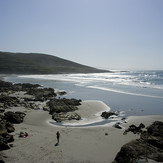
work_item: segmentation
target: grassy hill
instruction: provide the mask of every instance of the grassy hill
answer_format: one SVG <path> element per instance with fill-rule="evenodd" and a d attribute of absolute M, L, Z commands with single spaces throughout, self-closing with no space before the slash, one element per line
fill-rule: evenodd
<path fill-rule="evenodd" d="M 107 72 L 109 71 L 101 70 L 91 67 L 82 65 L 68 60 L 62 59 L 58 57 L 50 55 L 45 54 L 33 53 L 16 53 L 4 52 L 0 52 L 0 73 L 3 74 L 50 74 L 69 73 L 92 73 Z"/>

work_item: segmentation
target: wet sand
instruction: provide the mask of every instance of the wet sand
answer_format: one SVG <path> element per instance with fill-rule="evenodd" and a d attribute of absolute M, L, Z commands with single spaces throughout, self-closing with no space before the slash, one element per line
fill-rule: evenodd
<path fill-rule="evenodd" d="M 124 131 L 129 125 L 133 124 L 138 125 L 141 123 L 148 125 L 152 123 L 157 120 L 163 121 L 163 116 L 151 116 L 129 117 L 125 120 L 129 123 L 123 123 L 122 125 L 124 129 L 117 129 L 112 127 L 115 122 L 110 123 L 106 125 L 97 126 L 81 127 L 70 127 L 53 125 L 49 123 L 51 121 L 51 116 L 48 112 L 41 110 L 27 110 L 24 108 L 11 108 L 16 111 L 18 109 L 26 112 L 27 114 L 25 118 L 23 123 L 19 124 L 15 124 L 15 131 L 13 134 L 16 141 L 12 142 L 13 146 L 10 150 L 3 151 L 3 155 L 7 157 L 3 159 L 7 163 L 59 163 L 111 163 L 114 159 L 116 155 L 119 151 L 122 145 L 132 140 L 139 138 L 139 136 L 132 133 L 128 133 L 127 135 L 123 135 Z M 79 112 L 84 121 L 79 123 L 87 123 L 90 121 L 97 121 L 101 119 L 99 112 L 109 109 L 105 104 L 99 101 L 85 101 L 79 108 Z M 19 138 L 19 133 L 22 132 L 28 132 L 29 136 L 26 138 Z M 59 144 L 57 144 L 56 132 L 59 131 L 61 135 Z M 70 123 L 78 123 L 74 121 Z"/>

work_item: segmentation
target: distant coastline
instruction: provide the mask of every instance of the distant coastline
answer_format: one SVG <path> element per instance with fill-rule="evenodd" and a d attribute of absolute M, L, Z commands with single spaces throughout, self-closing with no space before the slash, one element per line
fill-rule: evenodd
<path fill-rule="evenodd" d="M 77 63 L 64 59 L 52 55 L 37 53 L 18 53 L 4 52 L 0 52 L 0 64 L 1 62 L 0 69 L 0 74 L 30 74 L 28 75 L 35 74 L 59 74 L 68 73 L 66 74 L 75 73 L 94 73 L 107 72 L 111 72 L 108 70 L 96 69 L 96 68 L 84 65 Z"/>

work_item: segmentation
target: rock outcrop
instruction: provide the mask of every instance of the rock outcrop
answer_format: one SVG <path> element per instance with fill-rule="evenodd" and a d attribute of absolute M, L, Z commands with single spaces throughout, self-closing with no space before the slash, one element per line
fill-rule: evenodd
<path fill-rule="evenodd" d="M 14 141 L 13 135 L 8 134 L 15 131 L 15 130 L 14 126 L 6 119 L 6 116 L 0 114 L 0 150 L 5 150 L 10 148 L 8 144 L 9 143 L 13 141 Z"/>
<path fill-rule="evenodd" d="M 114 163 L 134 163 L 137 161 L 135 160 L 143 159 L 147 159 L 153 160 L 158 162 L 162 162 L 163 160 L 163 122 L 157 121 L 150 125 L 151 126 L 147 127 L 147 131 L 143 131 L 140 136 L 140 139 L 134 140 L 122 146 L 121 150 L 120 151 L 115 158 Z"/>
<path fill-rule="evenodd" d="M 5 96 L 0 96 L 0 100 L 1 106 L 4 106 L 2 107 L 7 108 L 17 106 L 18 103 L 20 103 L 19 99 L 15 98 L 17 97 Z"/>
<path fill-rule="evenodd" d="M 47 105 L 50 109 L 50 114 L 64 112 L 68 112 L 73 111 L 78 109 L 76 106 L 82 105 L 80 104 L 81 100 L 72 99 L 68 99 L 64 98 L 62 99 L 53 99 L 48 102 L 47 101 Z"/>
<path fill-rule="evenodd" d="M 37 84 L 32 84 L 28 83 L 20 84 L 21 83 L 15 84 L 14 84 L 10 82 L 1 81 L 0 79 L 0 150 L 5 150 L 10 149 L 11 145 L 12 146 L 11 142 L 14 141 L 14 137 L 10 133 L 14 132 L 15 130 L 13 123 L 14 124 L 18 124 L 23 122 L 24 117 L 26 114 L 22 112 L 13 112 L 12 109 L 17 107 L 21 108 L 22 107 L 28 109 L 42 109 L 39 107 L 43 107 L 43 110 L 48 111 L 51 115 L 52 113 L 52 118 L 57 122 L 61 122 L 65 120 L 79 120 L 82 118 L 76 113 L 72 111 L 78 110 L 77 106 L 80 105 L 81 100 L 62 98 L 64 99 L 56 99 L 57 94 L 61 96 L 66 94 L 66 92 L 64 91 L 59 92 L 56 94 L 54 89 L 52 88 L 40 88 L 41 86 Z M 45 102 L 48 104 L 45 106 L 41 106 L 41 102 Z M 0 162 L 3 162 L 3 160 L 1 156 L 0 157 Z M 10 111 L 6 111 L 7 108 L 7 110 L 11 109 Z"/>
<path fill-rule="evenodd" d="M 8 82 L 2 81 L 0 79 L 0 92 L 16 91 L 27 91 L 28 89 L 32 89 L 36 88 L 41 87 L 41 85 L 35 84 L 25 83 L 21 83 L 23 84 L 19 83 L 13 84 L 12 82 Z"/>
<path fill-rule="evenodd" d="M 71 113 L 71 116 L 70 113 L 66 113 L 69 112 L 70 112 L 74 111 L 78 109 L 77 106 L 82 105 L 80 104 L 81 100 L 72 99 L 68 99 L 64 98 L 62 99 L 53 99 L 48 102 L 47 105 L 49 109 L 47 109 L 47 106 L 46 109 L 47 110 L 49 110 L 49 112 L 52 116 L 52 120 L 53 118 L 56 122 L 60 122 L 64 120 L 70 120 L 74 119 L 78 120 L 82 118 L 76 113 Z"/>
<path fill-rule="evenodd" d="M 52 115 L 52 119 L 53 119 L 57 122 L 61 122 L 67 120 L 79 120 L 82 118 L 75 112 L 68 113 L 70 112 L 66 113 L 68 112 L 64 113 L 62 112 L 60 113 L 53 113 Z"/>
<path fill-rule="evenodd" d="M 50 100 L 47 102 L 46 106 L 43 107 L 43 110 L 48 111 L 52 116 L 53 114 L 52 118 L 58 121 L 63 121 L 63 119 L 67 119 L 67 115 L 64 115 L 65 113 L 74 111 L 78 109 L 77 106 L 79 106 L 81 101 L 81 100 L 62 98 L 64 99 L 56 99 L 57 94 L 56 94 L 54 89 L 52 88 L 40 88 L 41 86 L 37 84 L 24 83 L 22 84 L 19 83 L 15 84 L 8 82 L 0 81 L 0 89 L 3 93 L 0 94 L 0 111 L 1 113 L 5 112 L 5 109 L 8 108 L 20 106 L 30 109 L 34 109 L 35 110 L 40 109 L 38 105 L 37 106 L 36 101 L 40 101 L 42 102 Z M 11 111 L 5 113 L 6 118 L 8 118 L 10 122 L 17 123 L 21 123 L 22 121 L 23 116 L 18 115 L 18 113 L 14 113 Z M 23 99 L 18 96 L 14 97 L 9 95 L 15 92 L 21 92 L 19 91 L 27 92 L 24 94 L 31 95 L 31 97 L 29 96 L 23 98 Z M 74 116 L 77 114 L 73 113 L 68 119 L 76 119 L 80 119 L 80 116 Z M 64 91 L 62 91 L 58 94 L 63 95 L 67 93 Z M 56 113 L 60 113 L 61 114 L 56 114 Z M 58 118 L 55 117 L 57 116 Z M 63 117 L 65 118 L 60 118 Z"/>
<path fill-rule="evenodd" d="M 9 112 L 5 112 L 4 114 L 7 121 L 14 123 L 18 123 L 18 124 L 23 122 L 23 120 L 26 114 L 22 112 L 15 112 L 15 113 L 11 111 L 7 111 Z"/>
<path fill-rule="evenodd" d="M 135 134 L 139 134 L 143 132 L 143 130 L 141 129 L 145 128 L 145 126 L 142 122 L 138 127 L 132 124 L 132 126 L 131 124 L 127 130 L 125 130 L 124 134 L 126 134 L 128 132 L 133 132 Z"/>
<path fill-rule="evenodd" d="M 8 144 L 9 143 L 13 141 L 14 141 L 14 139 L 13 135 L 8 134 L 11 133 L 15 131 L 15 129 L 13 123 L 19 123 L 23 122 L 23 119 L 25 115 L 23 112 L 15 112 L 15 113 L 10 111 L 8 113 L 7 111 L 4 115 L 0 114 L 0 150 L 10 149 L 8 148 L 10 148 Z"/>
<path fill-rule="evenodd" d="M 114 112 L 108 112 L 104 111 L 106 112 L 102 112 L 101 117 L 106 118 L 104 119 L 108 119 L 110 116 L 114 116 L 112 115 L 118 116 L 118 114 Z"/>
<path fill-rule="evenodd" d="M 54 93 L 54 89 L 52 88 L 45 88 L 41 89 L 35 88 L 36 89 L 31 89 L 27 90 L 27 94 L 35 96 L 35 99 L 33 100 L 38 101 L 45 101 L 53 97 L 56 97 L 57 95 L 58 94 Z"/>

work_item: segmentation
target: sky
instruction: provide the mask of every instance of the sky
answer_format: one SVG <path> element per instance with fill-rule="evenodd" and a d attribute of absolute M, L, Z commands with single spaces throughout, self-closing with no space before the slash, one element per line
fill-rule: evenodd
<path fill-rule="evenodd" d="M 0 0 L 0 51 L 10 52 L 39 53 L 49 54 L 73 61 L 82 64 L 98 68 L 114 70 L 163 70 L 163 0 Z"/>

